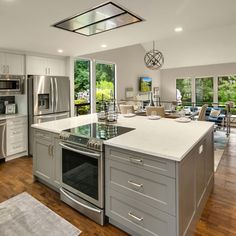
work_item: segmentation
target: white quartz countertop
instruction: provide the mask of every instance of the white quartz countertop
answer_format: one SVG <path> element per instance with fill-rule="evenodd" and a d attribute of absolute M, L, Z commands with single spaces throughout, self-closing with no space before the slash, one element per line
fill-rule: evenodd
<path fill-rule="evenodd" d="M 192 121 L 188 123 L 180 123 L 175 121 L 175 119 L 168 119 L 164 118 L 157 120 L 149 120 L 148 117 L 142 116 L 138 116 L 130 118 L 126 118 L 120 115 L 118 121 L 115 125 L 134 128 L 134 130 L 124 134 L 108 140 L 104 142 L 107 145 L 121 148 L 164 158 L 176 161 L 181 161 L 185 156 L 208 131 L 213 129 L 213 123 L 200 121 Z M 63 130 L 71 128 L 90 123 L 97 122 L 97 118 L 96 114 L 82 116 L 69 118 L 66 119 L 37 124 L 32 125 L 31 127 L 55 133 L 59 133 Z"/>
<path fill-rule="evenodd" d="M 27 116 L 23 114 L 3 114 L 1 115 L 0 116 L 0 120 L 4 120 L 11 119 L 21 117 Z"/>

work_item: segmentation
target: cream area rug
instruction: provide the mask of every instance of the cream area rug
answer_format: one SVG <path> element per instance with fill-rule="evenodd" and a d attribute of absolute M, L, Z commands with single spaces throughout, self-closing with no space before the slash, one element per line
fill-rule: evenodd
<path fill-rule="evenodd" d="M 221 131 L 215 131 L 214 134 L 214 171 L 216 171 L 222 157 L 224 152 L 224 150 L 228 142 L 228 137 L 227 137 L 225 132 Z"/>
<path fill-rule="evenodd" d="M 47 207 L 27 193 L 25 192 L 5 201 L 0 204 L 0 235 L 3 236 L 75 236 L 80 235 L 81 231 L 64 219 L 55 213 Z"/>

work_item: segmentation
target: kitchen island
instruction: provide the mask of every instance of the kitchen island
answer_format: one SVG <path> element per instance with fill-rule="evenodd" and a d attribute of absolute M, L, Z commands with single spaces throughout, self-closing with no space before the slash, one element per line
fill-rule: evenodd
<path fill-rule="evenodd" d="M 141 117 L 125 118 L 120 116 L 116 125 L 134 128 L 136 128 L 132 131 L 105 141 L 105 181 L 106 213 L 111 223 L 133 235 L 165 235 L 174 236 L 189 235 L 194 228 L 213 186 L 214 175 L 213 174 L 214 152 L 213 147 L 213 124 L 205 122 L 192 121 L 188 123 L 179 123 L 172 119 L 148 120 L 148 117 Z M 97 122 L 96 114 L 83 116 L 33 125 L 36 137 L 38 132 L 53 133 L 56 142 L 50 139 L 50 143 L 58 143 L 58 135 L 62 130 L 87 124 Z M 60 171 L 60 166 L 54 167 L 54 177 L 57 176 L 57 186 L 60 186 L 60 173 L 55 174 L 56 170 Z M 35 165 L 38 161 L 34 161 L 34 173 L 40 180 L 45 174 L 39 175 L 39 171 Z M 34 160 L 41 159 L 40 153 L 34 153 Z M 60 157 L 60 151 L 53 151 L 49 148 L 50 155 L 57 153 Z M 60 165 L 59 157 L 56 157 L 57 161 L 57 165 Z M 47 174 L 51 170 L 47 164 Z M 43 172 L 43 165 L 40 165 L 40 171 Z M 56 164 L 51 162 L 51 166 Z M 47 182 L 47 178 L 42 179 Z"/>

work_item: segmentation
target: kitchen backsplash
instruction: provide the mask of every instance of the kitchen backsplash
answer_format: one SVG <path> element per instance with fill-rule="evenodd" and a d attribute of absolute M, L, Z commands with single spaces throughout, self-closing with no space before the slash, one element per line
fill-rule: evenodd
<path fill-rule="evenodd" d="M 0 114 L 5 114 L 5 103 L 7 100 L 9 104 L 15 103 L 15 97 L 13 96 L 8 96 L 4 97 L 0 97 Z"/>

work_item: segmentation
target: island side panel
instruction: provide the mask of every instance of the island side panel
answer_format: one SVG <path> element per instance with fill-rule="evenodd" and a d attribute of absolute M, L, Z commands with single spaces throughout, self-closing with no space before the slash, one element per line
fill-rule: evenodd
<path fill-rule="evenodd" d="M 208 133 L 200 140 L 186 156 L 181 162 L 177 163 L 176 167 L 177 195 L 177 224 L 178 228 L 179 236 L 186 235 L 191 235 L 195 228 L 196 224 L 200 217 L 207 200 L 213 188 L 214 178 L 214 150 L 213 133 L 213 129 L 210 129 Z"/>

